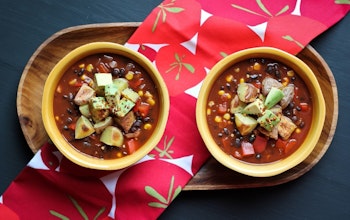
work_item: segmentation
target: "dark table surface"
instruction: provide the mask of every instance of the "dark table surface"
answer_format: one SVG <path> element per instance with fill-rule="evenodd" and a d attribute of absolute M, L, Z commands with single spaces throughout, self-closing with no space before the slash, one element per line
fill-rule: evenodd
<path fill-rule="evenodd" d="M 334 74 L 338 88 L 339 106 L 339 113 L 337 129 L 333 141 L 325 155 L 313 169 L 298 179 L 278 186 L 262 188 L 202 191 L 186 191 L 181 193 L 171 205 L 162 215 L 159 219 L 213 219 L 218 218 L 243 219 L 350 219 L 350 138 L 349 134 L 350 122 L 349 112 L 350 108 L 349 82 L 350 78 L 350 17 L 348 14 L 344 19 L 311 42 L 312 46 L 318 51 L 328 64 Z M 68 27 L 85 24 L 116 22 L 136 22 L 143 21 L 153 8 L 159 4 L 162 0 L 106 0 L 102 1 L 82 0 L 69 1 L 37 0 L 26 1 L 16 0 L 2 0 L 0 4 L 0 73 L 2 77 L 0 81 L 1 130 L 0 135 L 1 144 L 0 149 L 0 195 L 4 192 L 9 185 L 33 156 L 24 138 L 18 120 L 16 106 L 16 99 L 18 84 L 23 70 L 28 60 L 41 43 L 56 32 Z"/>

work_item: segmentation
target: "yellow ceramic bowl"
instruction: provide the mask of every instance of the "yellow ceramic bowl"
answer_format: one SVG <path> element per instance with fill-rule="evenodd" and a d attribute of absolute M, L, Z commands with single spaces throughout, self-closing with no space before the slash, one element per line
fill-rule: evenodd
<path fill-rule="evenodd" d="M 197 102 L 196 111 L 196 118 L 199 131 L 209 151 L 216 160 L 225 166 L 233 170 L 250 176 L 259 177 L 267 177 L 280 174 L 294 167 L 306 159 L 313 150 L 321 134 L 325 118 L 325 103 L 321 89 L 315 76 L 310 68 L 301 60 L 295 56 L 278 49 L 267 47 L 258 47 L 244 50 L 237 52 L 226 57 L 216 64 L 211 70 L 205 79 L 201 88 Z M 255 164 L 244 162 L 226 154 L 215 142 L 213 138 L 210 134 L 206 117 L 206 111 L 209 93 L 214 82 L 224 71 L 234 64 L 241 61 L 249 59 L 250 58 L 270 58 L 285 64 L 296 71 L 306 84 L 311 94 L 313 103 L 313 112 L 312 123 L 308 135 L 298 150 L 286 158 L 275 162 L 262 164 Z"/>
<path fill-rule="evenodd" d="M 97 42 L 84 45 L 75 49 L 69 53 L 61 60 L 57 63 L 50 73 L 45 83 L 42 102 L 42 119 L 47 133 L 54 144 L 63 155 L 73 162 L 81 166 L 94 169 L 103 170 L 115 170 L 124 168 L 129 166 L 140 160 L 152 150 L 160 140 L 165 130 L 169 112 L 169 97 L 167 88 L 160 74 L 151 62 L 141 54 L 118 44 L 105 42 Z M 150 136 L 147 142 L 134 153 L 118 159 L 108 159 L 104 160 L 88 156 L 78 151 L 69 144 L 60 132 L 56 125 L 53 110 L 53 99 L 56 88 L 60 79 L 68 68 L 81 59 L 87 56 L 98 53 L 107 53 L 118 54 L 129 58 L 141 65 L 153 80 L 158 90 L 160 110 L 157 124 L 152 136 Z"/>

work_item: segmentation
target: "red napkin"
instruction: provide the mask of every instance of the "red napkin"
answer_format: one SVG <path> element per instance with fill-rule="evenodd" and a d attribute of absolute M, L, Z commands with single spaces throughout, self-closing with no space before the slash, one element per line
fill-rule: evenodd
<path fill-rule="evenodd" d="M 200 84 L 210 68 L 224 56 L 239 50 L 256 46 L 271 46 L 296 54 L 314 38 L 345 16 L 349 10 L 350 6 L 346 0 L 329 0 L 320 2 L 316 0 L 292 0 L 276 1 L 258 0 L 254 1 L 236 0 L 166 0 L 155 8 L 129 40 L 127 46 L 144 54 L 154 63 L 164 77 L 170 93 L 171 108 L 167 127 L 162 139 L 151 153 L 135 165 L 123 170 L 113 171 L 98 171 L 86 169 L 73 164 L 60 154 L 54 146 L 46 143 L 8 188 L 0 198 L 0 219 L 54 219 L 58 218 L 83 219 L 156 219 L 171 203 L 190 179 L 210 156 L 198 133 L 195 121 L 195 103 Z"/>

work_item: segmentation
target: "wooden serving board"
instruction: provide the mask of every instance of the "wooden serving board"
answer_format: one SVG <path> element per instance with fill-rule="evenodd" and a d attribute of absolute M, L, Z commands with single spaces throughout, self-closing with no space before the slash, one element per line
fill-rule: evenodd
<path fill-rule="evenodd" d="M 99 41 L 106 41 L 124 44 L 134 32 L 141 23 L 113 23 L 95 24 L 79 26 L 68 28 L 58 32 L 45 41 L 34 53 L 28 62 L 24 70 L 19 84 L 17 96 L 17 111 L 22 131 L 29 146 L 35 154 L 45 142 L 49 139 L 44 128 L 41 117 L 41 104 L 43 88 L 47 77 L 51 70 L 58 61 L 71 50 L 77 47 L 87 43 Z M 338 117 L 338 98 L 337 89 L 334 77 L 331 71 L 324 60 L 311 46 L 308 46 L 297 55 L 300 58 L 309 65 L 316 75 L 322 89 L 326 101 L 326 118 L 322 133 L 318 143 L 311 155 L 299 165 L 284 173 L 273 177 L 263 178 L 250 177 L 230 170 L 217 162 L 214 158 L 208 160 L 194 177 L 189 182 L 183 190 L 205 190 L 222 189 L 245 188 L 271 186 L 281 184 L 296 179 L 311 169 L 322 157 L 327 150 L 332 140 L 334 135 Z"/>

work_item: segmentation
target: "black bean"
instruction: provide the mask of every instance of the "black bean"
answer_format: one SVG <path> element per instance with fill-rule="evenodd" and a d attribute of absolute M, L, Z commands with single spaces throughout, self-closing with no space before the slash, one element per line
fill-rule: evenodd
<path fill-rule="evenodd" d="M 251 134 L 249 137 L 249 142 L 252 143 L 254 142 L 255 138 L 256 138 L 254 134 Z"/>
<path fill-rule="evenodd" d="M 120 70 L 118 68 L 114 68 L 112 71 L 112 75 L 119 77 L 120 77 Z"/>
<path fill-rule="evenodd" d="M 218 134 L 218 137 L 222 137 L 223 135 L 220 131 Z"/>
<path fill-rule="evenodd" d="M 66 110 L 68 114 L 72 114 L 74 112 L 69 108 L 66 109 Z"/>
<path fill-rule="evenodd" d="M 135 68 L 135 65 L 132 63 L 128 63 L 125 68 L 127 72 L 128 71 L 129 71 Z"/>
<path fill-rule="evenodd" d="M 235 140 L 235 144 L 234 144 L 236 147 L 240 147 L 241 146 L 241 142 L 240 138 L 236 138 Z"/>
<path fill-rule="evenodd" d="M 230 83 L 226 83 L 226 88 L 230 90 L 231 86 L 231 84 Z"/>
<path fill-rule="evenodd" d="M 67 123 L 69 124 L 73 122 L 73 119 L 70 117 L 69 116 L 66 120 Z"/>
<path fill-rule="evenodd" d="M 223 127 L 223 132 L 227 135 L 229 135 L 229 130 L 225 127 L 224 129 Z"/>
<path fill-rule="evenodd" d="M 301 111 L 301 109 L 298 105 L 296 108 L 297 111 Z"/>
<path fill-rule="evenodd" d="M 253 74 L 249 76 L 251 77 L 249 78 L 253 79 L 257 79 L 258 78 L 258 74 Z"/>
<path fill-rule="evenodd" d="M 256 159 L 261 159 L 262 155 L 258 153 L 258 154 L 255 155 Z"/>
<path fill-rule="evenodd" d="M 91 147 L 91 143 L 87 141 L 84 141 L 83 144 L 85 147 Z"/>
<path fill-rule="evenodd" d="M 64 130 L 68 130 L 69 129 L 67 125 L 64 125 L 63 128 Z"/>

